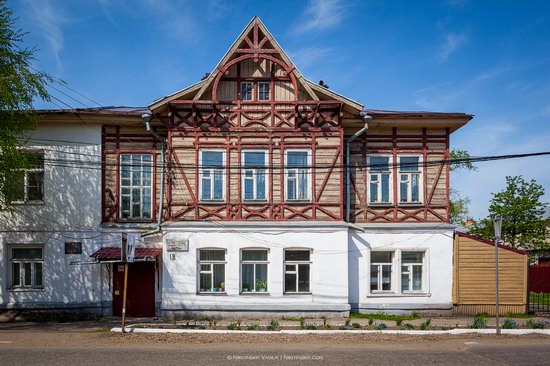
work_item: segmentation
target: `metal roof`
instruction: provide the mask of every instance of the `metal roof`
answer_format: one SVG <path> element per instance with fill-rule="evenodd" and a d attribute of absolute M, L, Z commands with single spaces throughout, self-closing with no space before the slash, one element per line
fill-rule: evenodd
<path fill-rule="evenodd" d="M 98 261 L 112 261 L 121 260 L 121 247 L 103 247 L 89 256 Z M 137 247 L 135 253 L 135 259 L 141 260 L 148 259 L 156 259 L 162 252 L 162 248 L 157 248 Z"/>

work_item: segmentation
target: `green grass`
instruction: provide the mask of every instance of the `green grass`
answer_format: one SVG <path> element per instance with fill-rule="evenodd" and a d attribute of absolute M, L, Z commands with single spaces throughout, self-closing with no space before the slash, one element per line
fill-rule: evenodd
<path fill-rule="evenodd" d="M 284 316 L 283 315 L 282 320 L 289 321 L 302 321 L 305 319 L 302 317 L 294 317 Z"/>
<path fill-rule="evenodd" d="M 107 327 L 102 327 L 98 328 L 94 328 L 94 332 L 101 333 L 110 332 L 111 330 L 111 328 Z"/>
<path fill-rule="evenodd" d="M 419 316 L 415 314 L 407 315 L 398 315 L 382 313 L 370 313 L 366 314 L 360 313 L 351 313 L 349 317 L 354 318 L 373 319 L 380 320 L 396 321 L 411 320 L 417 319 L 420 317 Z"/>

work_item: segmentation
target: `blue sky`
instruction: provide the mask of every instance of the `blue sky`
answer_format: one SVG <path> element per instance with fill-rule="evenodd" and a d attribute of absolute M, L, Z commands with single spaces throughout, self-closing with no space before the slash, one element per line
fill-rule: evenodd
<path fill-rule="evenodd" d="M 476 114 L 470 124 L 452 135 L 452 147 L 466 149 L 474 156 L 530 152 L 550 150 L 550 1 L 486 1 L 448 0 L 415 2 L 411 1 L 226 1 L 217 0 L 185 1 L 153 0 L 20 0 L 11 4 L 22 28 L 29 32 L 25 42 L 38 47 L 36 67 L 64 80 L 71 87 L 103 105 L 141 106 L 199 80 L 202 75 L 212 69 L 253 15 L 260 17 L 305 76 L 314 81 L 325 80 L 331 88 L 374 109 L 454 111 Z M 550 190 L 550 157 L 479 163 L 477 172 L 458 172 L 453 174 L 452 185 L 472 200 L 470 211 L 474 218 L 485 216 L 491 194 L 504 188 L 504 176 L 521 174 L 526 178 L 535 180 Z M 52 89 L 54 95 L 75 107 L 81 105 Z M 37 103 L 37 107 L 57 108 L 51 104 Z M 93 103 L 72 94 L 88 106 Z M 544 200 L 550 200 L 548 191 Z"/>

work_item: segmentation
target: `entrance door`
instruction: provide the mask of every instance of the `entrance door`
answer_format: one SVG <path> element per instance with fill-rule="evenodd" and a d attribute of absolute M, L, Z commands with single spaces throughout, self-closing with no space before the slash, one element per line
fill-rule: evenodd
<path fill-rule="evenodd" d="M 155 316 L 155 271 L 154 262 L 135 262 L 129 264 L 126 314 L 130 317 L 151 317 Z M 113 316 L 122 316 L 122 308 L 124 281 L 124 263 L 113 264 Z"/>

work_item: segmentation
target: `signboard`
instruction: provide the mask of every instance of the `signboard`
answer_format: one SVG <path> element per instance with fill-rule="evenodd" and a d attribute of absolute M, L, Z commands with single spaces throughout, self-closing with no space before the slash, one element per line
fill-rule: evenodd
<path fill-rule="evenodd" d="M 82 242 L 65 242 L 65 254 L 70 255 L 74 254 L 79 255 L 77 254 L 82 254 Z"/>
<path fill-rule="evenodd" d="M 168 252 L 179 251 L 189 251 L 189 240 L 187 239 L 180 240 L 172 239 L 167 239 L 166 242 L 166 249 Z"/>
<path fill-rule="evenodd" d="M 140 234 L 129 234 L 127 235 L 126 246 L 126 258 L 127 262 L 134 262 L 135 257 L 135 253 L 138 236 Z"/>

